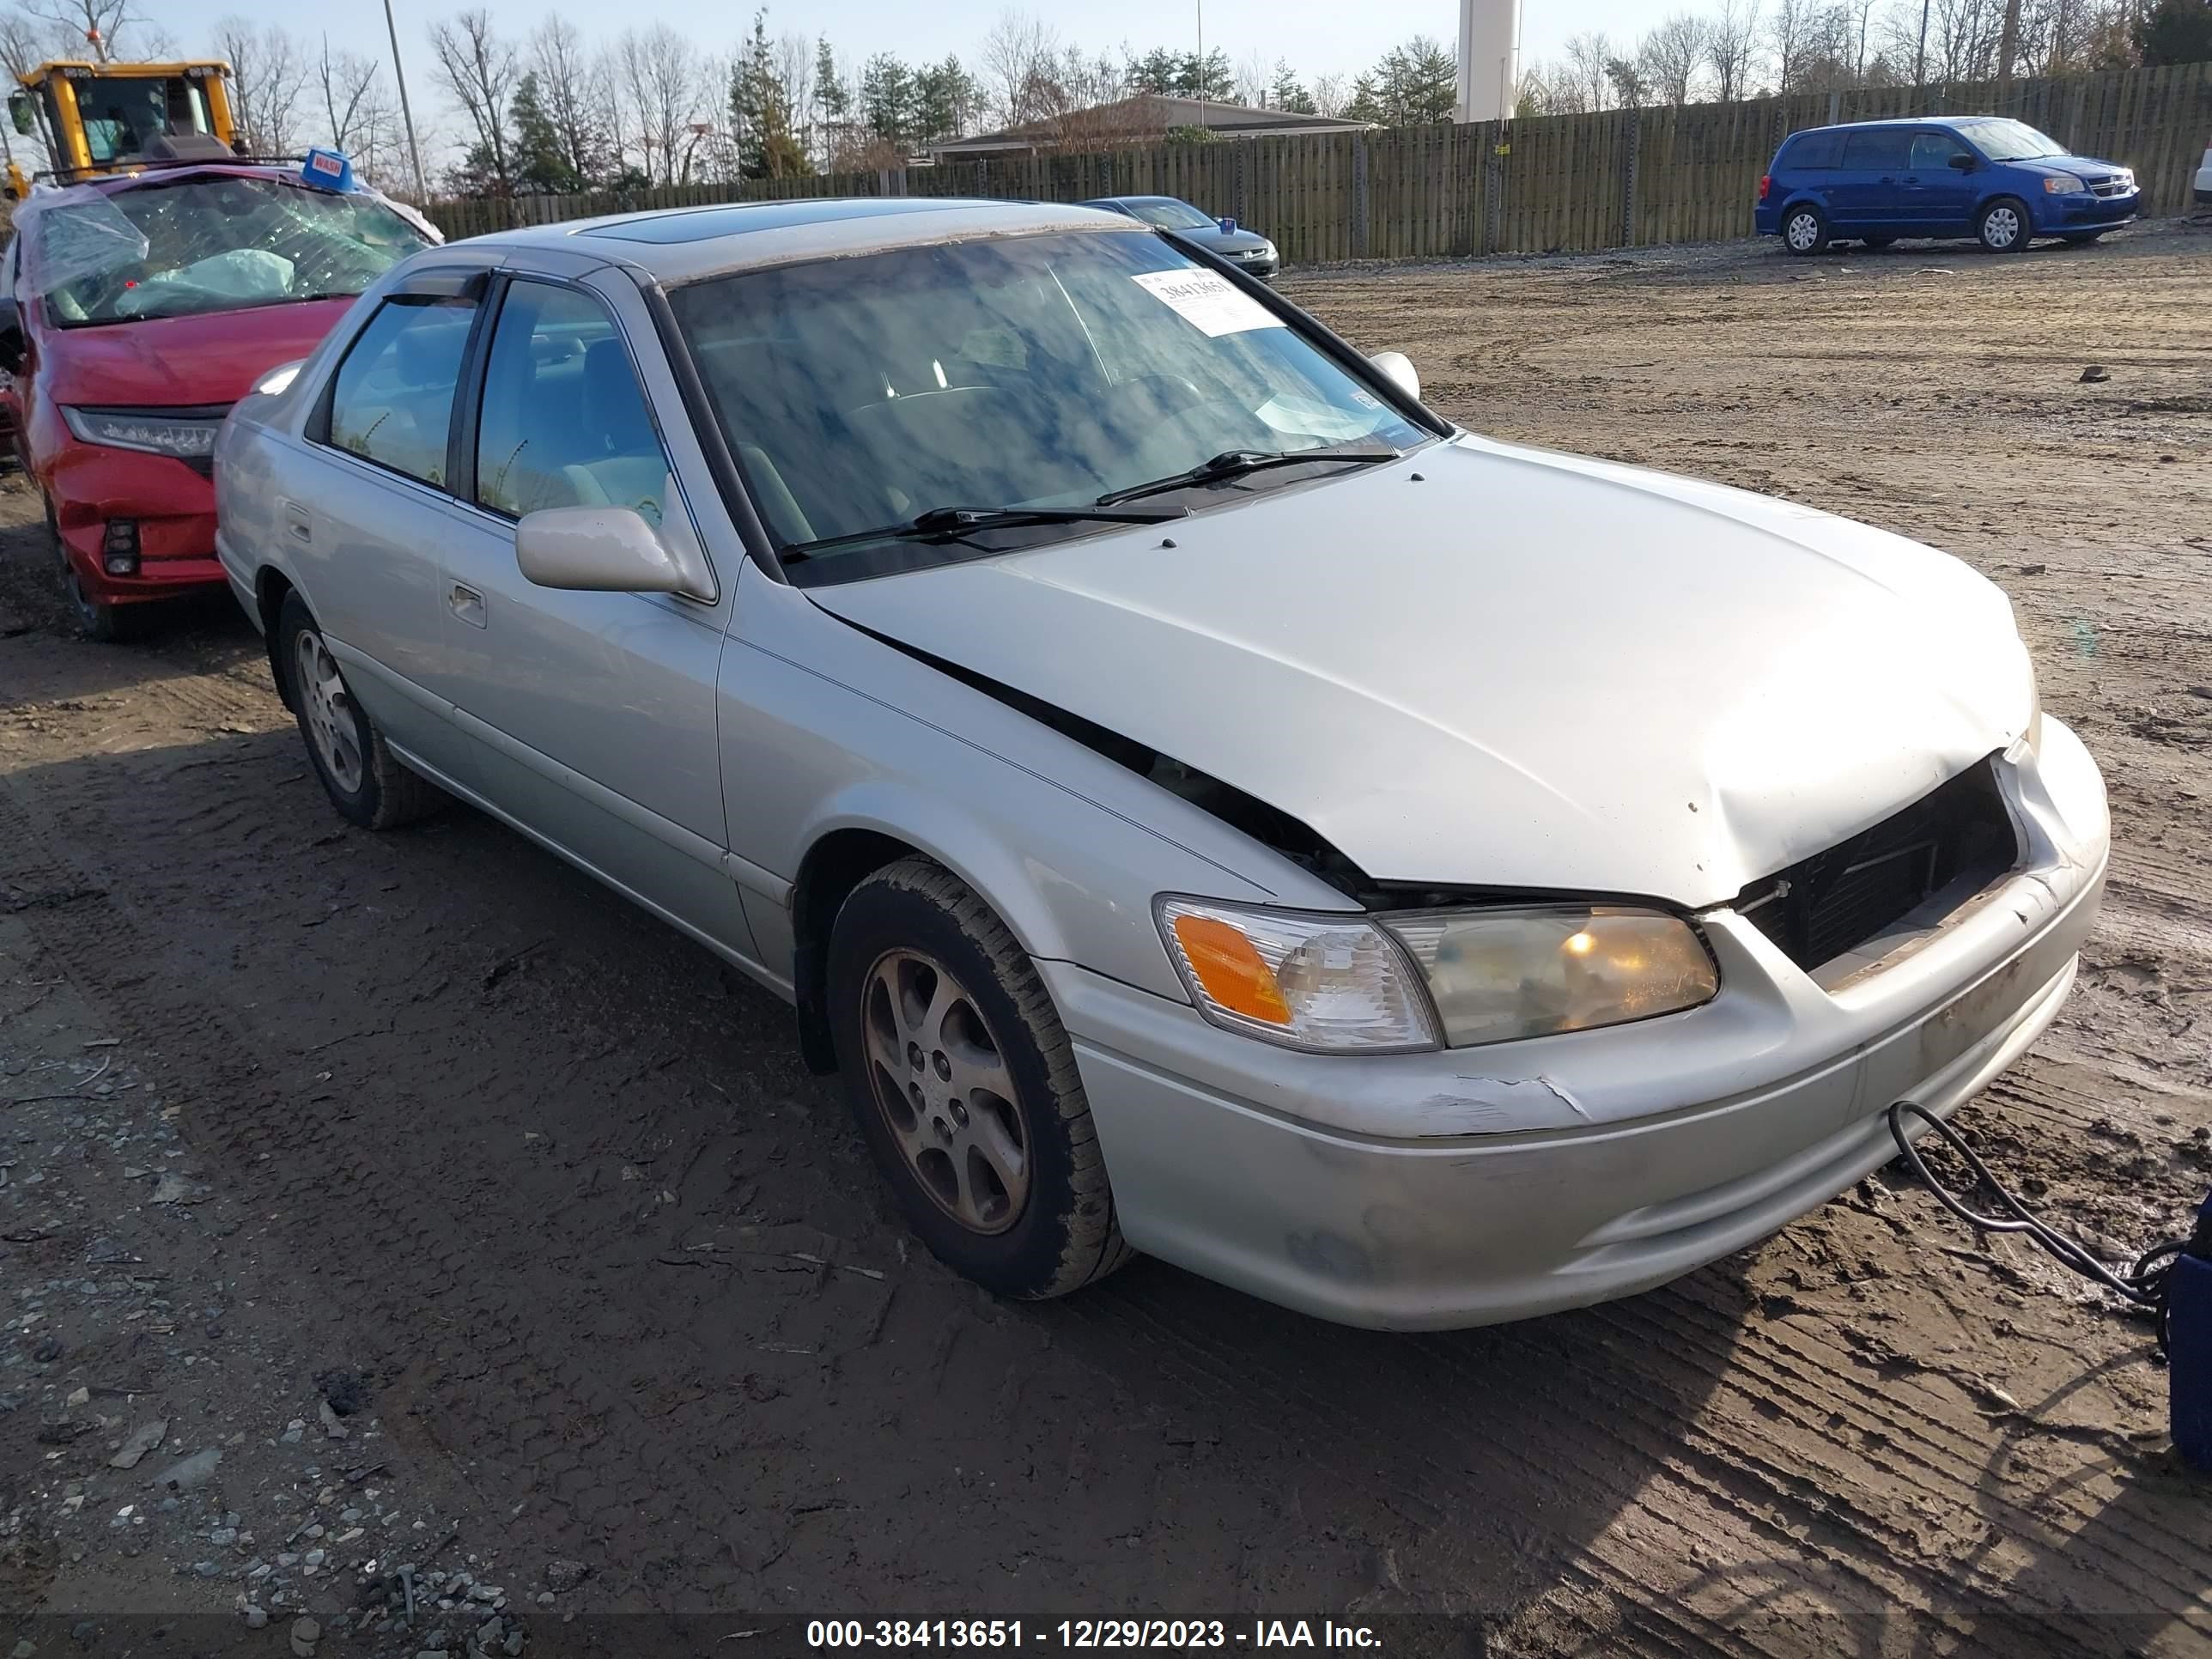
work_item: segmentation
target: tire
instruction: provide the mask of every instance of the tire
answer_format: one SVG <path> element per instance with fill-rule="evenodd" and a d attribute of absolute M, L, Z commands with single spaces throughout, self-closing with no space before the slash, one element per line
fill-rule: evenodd
<path fill-rule="evenodd" d="M 1825 252 L 1832 239 L 1832 231 L 1825 215 L 1811 204 L 1802 204 L 1785 213 L 1781 222 L 1780 232 L 1784 245 L 1792 254 L 1805 257 Z"/>
<path fill-rule="evenodd" d="M 2014 198 L 1998 198 L 1986 205 L 1977 221 L 1977 234 L 1984 247 L 1993 253 L 2024 252 L 2033 237 L 2033 225 L 2026 205 Z"/>
<path fill-rule="evenodd" d="M 1070 1042 L 1031 961 L 991 908 L 944 867 L 916 855 L 887 866 L 861 882 L 842 906 L 830 939 L 827 992 L 839 1063 L 860 1132 L 913 1230 L 945 1265 L 1001 1296 L 1042 1300 L 1070 1293 L 1115 1271 L 1132 1254 L 1120 1235 L 1110 1186 Z"/>
<path fill-rule="evenodd" d="M 51 496 L 42 495 L 50 545 L 56 560 L 65 597 L 82 635 L 94 641 L 109 644 L 130 642 L 143 638 L 147 631 L 143 605 L 118 605 L 93 599 L 87 594 L 64 542 Z"/>
<path fill-rule="evenodd" d="M 1870 251 L 1877 251 L 1885 249 L 1893 245 L 1898 238 L 1889 235 L 1881 235 L 1862 238 L 1863 246 Z"/>
<path fill-rule="evenodd" d="M 287 677 L 289 697 L 313 767 L 333 805 L 347 820 L 378 831 L 398 827 L 439 811 L 451 798 L 394 757 L 372 718 L 353 697 L 307 607 L 295 592 L 284 599 L 277 623 L 277 659 Z"/>

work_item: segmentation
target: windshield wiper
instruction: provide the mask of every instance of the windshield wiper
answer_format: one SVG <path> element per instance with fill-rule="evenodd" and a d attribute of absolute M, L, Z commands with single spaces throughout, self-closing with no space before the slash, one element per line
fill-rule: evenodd
<path fill-rule="evenodd" d="M 1395 460 L 1401 453 L 1391 446 L 1345 446 L 1282 452 L 1242 449 L 1225 451 L 1188 471 L 1109 492 L 1097 498 L 1097 506 L 1105 507 L 1174 489 L 1221 483 L 1263 469 L 1311 462 L 1338 461 L 1368 464 Z"/>
<path fill-rule="evenodd" d="M 908 521 L 791 545 L 781 553 L 782 562 L 798 562 L 823 551 L 872 542 L 896 540 L 956 540 L 978 530 L 1096 521 L 1113 523 L 1150 524 L 1188 517 L 1188 509 L 1178 507 L 1115 511 L 1093 507 L 942 507 L 928 509 Z"/>

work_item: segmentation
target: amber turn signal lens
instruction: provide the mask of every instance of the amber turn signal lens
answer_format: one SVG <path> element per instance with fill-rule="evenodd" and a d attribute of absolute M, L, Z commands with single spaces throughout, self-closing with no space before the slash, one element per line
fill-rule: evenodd
<path fill-rule="evenodd" d="M 1223 1010 L 1267 1024 L 1287 1026 L 1291 1023 L 1291 1013 L 1274 975 L 1251 942 L 1232 925 L 1208 915 L 1182 915 L 1173 919 L 1173 930 L 1191 971 L 1207 996 Z"/>

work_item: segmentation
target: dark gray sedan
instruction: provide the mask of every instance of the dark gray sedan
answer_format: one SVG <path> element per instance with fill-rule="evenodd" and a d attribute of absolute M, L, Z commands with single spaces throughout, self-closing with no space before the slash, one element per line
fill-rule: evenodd
<path fill-rule="evenodd" d="M 1115 212 L 1174 234 L 1224 258 L 1262 280 L 1272 280 L 1280 270 L 1280 258 L 1275 245 L 1264 236 L 1237 226 L 1233 219 L 1217 220 L 1185 200 L 1166 196 L 1132 196 L 1094 199 L 1081 205 Z"/>

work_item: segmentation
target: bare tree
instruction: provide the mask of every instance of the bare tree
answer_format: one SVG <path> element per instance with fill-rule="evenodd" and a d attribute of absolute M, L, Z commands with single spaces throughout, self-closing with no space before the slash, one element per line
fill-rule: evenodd
<path fill-rule="evenodd" d="M 814 78 L 816 67 L 816 46 L 806 36 L 787 32 L 776 40 L 772 60 L 774 74 L 784 100 L 792 133 L 802 136 L 810 132 L 816 119 Z"/>
<path fill-rule="evenodd" d="M 1690 103 L 1698 77 L 1705 64 L 1709 27 L 1705 20 L 1687 12 L 1673 14 L 1648 33 L 1638 46 L 1638 64 L 1657 103 L 1678 106 Z"/>
<path fill-rule="evenodd" d="M 1717 99 L 1726 103 L 1748 95 L 1759 29 L 1759 0 L 1723 0 L 1718 10 L 1705 21 L 1705 61 L 1715 77 Z"/>
<path fill-rule="evenodd" d="M 343 51 L 333 55 L 325 33 L 315 71 L 318 98 L 323 115 L 323 132 L 332 145 L 359 161 L 365 173 L 376 172 L 378 153 L 391 142 L 395 112 L 385 91 L 380 66 L 374 59 Z"/>
<path fill-rule="evenodd" d="M 615 147 L 613 85 L 604 62 L 592 58 L 578 29 L 558 13 L 549 14 L 533 33 L 529 44 L 530 70 L 536 75 L 541 103 L 556 130 L 564 163 L 576 179 L 591 184 L 607 173 Z"/>
<path fill-rule="evenodd" d="M 17 11 L 34 25 L 48 25 L 52 32 L 47 48 L 54 58 L 99 59 L 112 56 L 123 47 L 152 49 L 151 29 L 136 0 L 17 0 Z M 32 62 L 43 61 L 48 53 L 43 52 Z"/>
<path fill-rule="evenodd" d="M 1058 37 L 1052 27 L 1033 14 L 1012 9 L 1002 12 L 981 46 L 981 77 L 1001 121 L 1010 127 L 1050 117 L 1057 100 L 1052 79 L 1058 55 Z"/>
<path fill-rule="evenodd" d="M 1345 76 L 1340 73 L 1332 72 L 1316 76 L 1311 83 L 1310 90 L 1316 114 L 1333 118 L 1341 116 L 1350 100 L 1350 90 Z"/>
<path fill-rule="evenodd" d="M 1778 0 L 1768 22 L 1769 41 L 1775 58 L 1778 90 L 1786 94 L 1800 89 L 1804 59 L 1811 47 L 1819 22 L 1818 8 L 1814 0 Z"/>
<path fill-rule="evenodd" d="M 1582 110 L 1596 112 L 1607 106 L 1613 88 L 1607 67 L 1619 57 L 1608 36 L 1601 31 L 1585 31 L 1565 42 L 1564 84 L 1571 88 Z"/>
<path fill-rule="evenodd" d="M 639 151 L 644 175 L 659 184 L 673 184 L 697 147 L 699 136 L 690 131 L 703 99 L 704 75 L 700 54 L 690 39 L 662 22 L 647 28 L 626 30 L 616 43 L 614 62 L 629 122 L 625 143 Z"/>
<path fill-rule="evenodd" d="M 520 68 L 515 47 L 497 34 L 489 9 L 477 6 L 432 26 L 430 37 L 434 56 L 434 76 L 464 112 L 477 137 L 473 160 L 502 195 L 512 190 L 513 173 L 507 131 L 507 110 Z"/>
<path fill-rule="evenodd" d="M 298 42 L 278 24 L 258 25 L 234 14 L 218 21 L 215 33 L 216 52 L 231 65 L 228 90 L 239 149 L 246 155 L 289 155 L 296 143 L 300 105 L 311 77 L 310 65 Z"/>
<path fill-rule="evenodd" d="M 1273 64 L 1263 49 L 1255 47 L 1238 63 L 1236 70 L 1236 99 L 1239 103 L 1255 108 L 1266 108 L 1274 76 Z"/>

